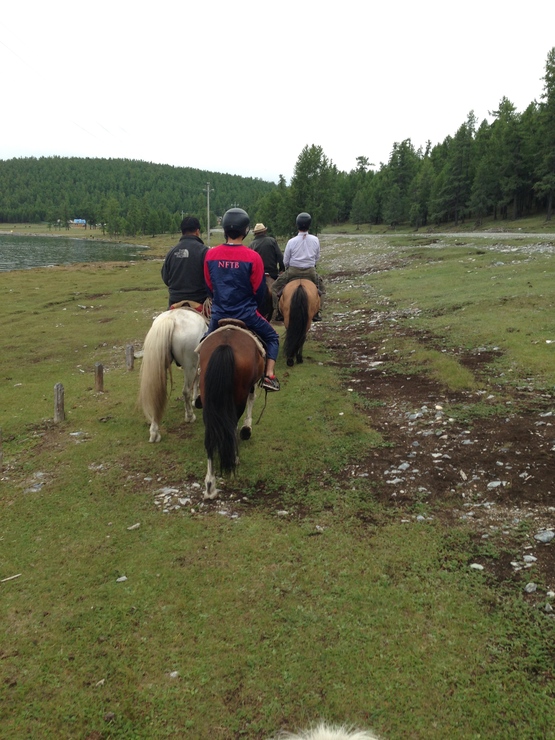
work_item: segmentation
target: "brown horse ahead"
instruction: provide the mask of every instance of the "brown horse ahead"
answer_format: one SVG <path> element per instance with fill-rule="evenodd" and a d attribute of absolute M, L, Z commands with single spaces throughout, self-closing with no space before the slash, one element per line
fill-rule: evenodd
<path fill-rule="evenodd" d="M 305 340 L 314 316 L 320 308 L 320 298 L 317 287 L 310 279 L 297 279 L 289 282 L 284 287 L 279 304 L 286 330 L 284 349 L 288 366 L 293 366 L 295 357 L 298 363 L 303 363 L 302 353 Z"/>
<path fill-rule="evenodd" d="M 240 436 L 244 440 L 250 438 L 252 429 L 252 411 L 254 403 L 256 382 L 262 377 L 264 369 L 264 357 L 256 341 L 248 331 L 232 326 L 225 326 L 209 334 L 198 347 L 200 362 L 200 393 L 205 429 L 205 447 L 207 455 L 207 469 L 204 498 L 213 499 L 218 495 L 213 462 L 216 452 L 219 458 L 221 472 L 227 473 L 235 471 L 238 460 L 238 439 L 237 428 L 240 417 L 246 412 Z"/>

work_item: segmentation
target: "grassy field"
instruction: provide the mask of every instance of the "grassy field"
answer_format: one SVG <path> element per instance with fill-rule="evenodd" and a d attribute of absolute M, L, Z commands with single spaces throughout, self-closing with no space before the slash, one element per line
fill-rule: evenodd
<path fill-rule="evenodd" d="M 500 220 L 490 217 L 483 219 L 482 223 L 478 224 L 474 221 L 462 221 L 455 225 L 453 223 L 437 225 L 432 224 L 416 229 L 405 224 L 394 228 L 386 224 L 361 224 L 357 225 L 349 223 L 326 227 L 323 233 L 340 234 L 388 234 L 410 234 L 457 233 L 466 233 L 471 234 L 478 231 L 515 232 L 523 232 L 551 234 L 555 231 L 555 225 L 553 221 L 546 221 L 544 214 L 513 220 Z"/>
<path fill-rule="evenodd" d="M 83 265 L 0 274 L 0 368 L 3 465 L 0 476 L 0 612 L 4 635 L 0 647 L 0 736 L 8 738 L 267 738 L 278 730 L 301 728 L 320 718 L 371 727 L 385 738 L 555 738 L 554 621 L 524 601 L 521 590 L 468 568 L 485 549 L 464 526 L 444 527 L 439 519 L 422 526 L 408 525 L 377 497 L 379 481 L 349 476 L 348 467 L 363 455 L 380 454 L 384 441 L 358 407 L 329 351 L 309 339 L 303 366 L 287 369 L 281 356 L 277 368 L 283 392 L 271 396 L 250 441 L 241 444 L 239 475 L 225 484 L 223 501 L 203 505 L 200 492 L 205 470 L 202 420 L 184 426 L 178 369 L 159 445 L 148 444 L 148 426 L 136 406 L 138 371 L 125 368 L 125 346 L 140 347 L 154 315 L 167 305 L 157 260 L 130 264 Z M 496 259 L 476 245 L 423 245 L 410 235 L 386 235 L 378 251 L 397 261 L 397 269 L 373 274 L 355 265 L 376 263 L 363 244 L 332 239 L 323 255 L 322 272 L 335 273 L 347 250 L 354 270 L 350 286 L 329 284 L 327 312 L 396 305 L 407 323 L 445 338 L 445 352 L 418 349 L 409 337 L 396 347 L 400 371 L 435 372 L 443 382 L 475 383 L 442 357 L 455 347 L 500 344 L 506 350 L 497 373 L 511 373 L 506 383 L 533 382 L 543 393 L 552 393 L 555 377 L 550 338 L 555 339 L 551 256 L 543 254 Z M 54 384 L 64 383 L 67 420 L 53 424 Z M 163 489 L 180 490 L 186 503 L 166 511 L 155 502 Z M 162 257 L 173 240 L 153 238 L 151 257 Z M 104 364 L 104 393 L 94 390 L 94 366 Z M 253 415 L 256 423 L 264 405 L 259 398 Z"/>

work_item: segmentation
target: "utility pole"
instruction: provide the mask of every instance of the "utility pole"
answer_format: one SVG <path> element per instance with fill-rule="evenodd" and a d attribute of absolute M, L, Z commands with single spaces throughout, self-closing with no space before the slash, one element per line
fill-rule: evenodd
<path fill-rule="evenodd" d="M 206 185 L 207 203 L 207 246 L 210 247 L 210 194 L 211 190 L 209 181 Z M 213 193 L 213 188 L 212 191 Z"/>

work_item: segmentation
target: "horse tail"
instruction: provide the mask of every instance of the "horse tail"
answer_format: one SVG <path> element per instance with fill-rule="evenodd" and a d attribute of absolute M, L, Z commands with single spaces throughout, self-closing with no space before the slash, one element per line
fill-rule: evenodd
<path fill-rule="evenodd" d="M 220 472 L 225 473 L 232 473 L 236 467 L 238 450 L 237 439 L 237 429 L 238 417 L 234 399 L 234 386 L 235 360 L 232 348 L 228 345 L 219 345 L 213 352 L 208 362 L 204 378 L 203 409 L 203 415 L 205 430 L 205 448 L 209 459 L 214 459 L 214 452 L 218 453 L 220 464 Z"/>
<path fill-rule="evenodd" d="M 287 358 L 293 357 L 302 347 L 305 341 L 307 333 L 308 317 L 308 297 L 305 288 L 300 284 L 293 293 L 290 303 L 289 324 L 287 328 L 284 345 L 285 353 Z"/>
<path fill-rule="evenodd" d="M 171 373 L 172 356 L 171 349 L 172 337 L 174 329 L 173 315 L 164 313 L 156 318 L 146 336 L 143 349 L 144 353 L 140 370 L 140 384 L 138 401 L 148 421 L 159 424 L 163 416 L 167 401 L 167 381 L 168 369 Z"/>

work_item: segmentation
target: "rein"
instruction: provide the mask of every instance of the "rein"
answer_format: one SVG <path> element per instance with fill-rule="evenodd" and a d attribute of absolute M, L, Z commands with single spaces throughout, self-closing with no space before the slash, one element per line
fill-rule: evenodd
<path fill-rule="evenodd" d="M 258 425 L 261 419 L 266 407 L 267 402 L 268 390 L 265 389 L 265 398 L 264 405 L 262 409 L 258 419 L 255 423 L 255 425 Z"/>

